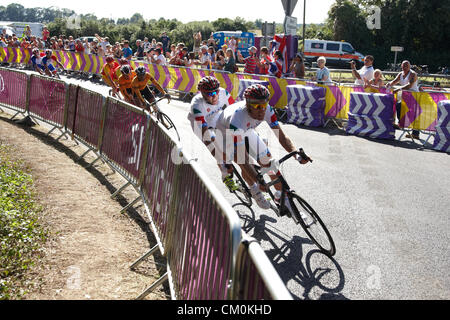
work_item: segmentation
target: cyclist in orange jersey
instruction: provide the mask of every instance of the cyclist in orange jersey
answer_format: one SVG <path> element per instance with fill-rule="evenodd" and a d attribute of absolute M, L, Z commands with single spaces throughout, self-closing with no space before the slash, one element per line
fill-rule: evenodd
<path fill-rule="evenodd" d="M 107 56 L 105 60 L 106 64 L 103 66 L 101 74 L 104 82 L 113 89 L 113 92 L 116 93 L 119 91 L 117 82 L 118 78 L 117 77 L 115 82 L 113 74 L 117 67 L 119 67 L 119 63 L 116 62 L 112 56 Z"/>
<path fill-rule="evenodd" d="M 136 70 L 136 76 L 132 82 L 132 88 L 137 105 L 148 110 L 150 110 L 146 106 L 146 101 L 150 103 L 154 102 L 155 98 L 151 90 L 148 85 L 148 82 L 151 81 L 154 86 L 168 99 L 169 103 L 171 97 L 161 86 L 153 77 L 150 73 L 146 72 L 146 70 L 143 66 L 139 66 Z"/>
<path fill-rule="evenodd" d="M 125 99 L 128 103 L 134 104 L 133 94 L 132 87 L 132 82 L 135 77 L 136 77 L 136 72 L 132 71 L 130 66 L 128 65 L 123 65 L 120 69 L 122 74 L 119 78 L 118 81 L 119 89 Z"/>

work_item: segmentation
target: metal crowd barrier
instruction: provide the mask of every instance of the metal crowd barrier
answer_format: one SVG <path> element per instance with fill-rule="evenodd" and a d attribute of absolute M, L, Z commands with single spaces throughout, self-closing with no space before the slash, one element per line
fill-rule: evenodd
<path fill-rule="evenodd" d="M 184 154 L 182 148 L 149 113 L 126 103 L 58 80 L 41 76 L 28 76 L 0 67 L 0 79 L 9 79 L 0 83 L 0 105 L 15 111 L 19 110 L 52 125 L 62 131 L 63 135 L 67 133 L 94 152 L 108 165 L 123 176 L 129 182 L 115 192 L 114 196 L 131 184 L 142 199 L 158 244 L 133 264 L 132 268 L 159 249 L 167 261 L 167 273 L 159 279 L 140 295 L 141 299 L 168 278 L 172 299 L 249 299 L 253 298 L 290 299 L 286 287 L 279 292 L 281 280 L 261 248 L 255 243 L 248 247 L 240 245 L 242 237 L 239 217 L 197 164 Z M 249 285 L 255 281 L 259 284 L 253 296 Z M 242 288 L 246 288 L 246 294 L 242 294 Z M 256 267 L 249 273 L 245 270 Z M 135 200 L 123 210 L 134 204 Z"/>

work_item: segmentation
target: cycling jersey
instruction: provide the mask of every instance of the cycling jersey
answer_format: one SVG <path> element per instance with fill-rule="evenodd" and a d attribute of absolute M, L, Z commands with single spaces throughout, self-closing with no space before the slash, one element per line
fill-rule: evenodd
<path fill-rule="evenodd" d="M 203 128 L 215 128 L 217 120 L 222 111 L 224 107 L 227 107 L 235 101 L 230 94 L 224 88 L 219 88 L 219 100 L 217 105 L 208 104 L 200 93 L 194 97 L 191 103 L 191 109 L 188 118 L 191 123 L 192 128 L 194 131 L 194 123 L 196 123 Z"/>
<path fill-rule="evenodd" d="M 132 83 L 132 87 L 133 89 L 141 91 L 145 89 L 149 81 L 154 81 L 154 78 L 148 73 L 146 73 L 145 76 L 141 82 L 137 76 L 133 79 Z"/>
<path fill-rule="evenodd" d="M 128 79 L 121 75 L 118 80 L 118 85 L 119 83 L 120 88 L 127 89 L 131 89 L 132 87 L 132 83 L 133 79 L 137 76 L 136 75 L 134 71 L 128 76 Z"/>
<path fill-rule="evenodd" d="M 43 70 L 45 69 L 45 68 L 42 62 L 42 57 L 36 57 L 34 54 L 31 58 L 32 65 L 35 70 L 36 66 Z"/>
<path fill-rule="evenodd" d="M 259 125 L 265 121 L 272 128 L 279 125 L 276 115 L 272 107 L 268 106 L 266 110 L 264 120 L 256 120 L 249 115 L 246 105 L 246 101 L 241 101 L 230 106 L 222 112 L 217 120 L 216 127 L 216 139 L 214 143 L 215 147 L 219 149 L 222 153 L 226 155 L 227 163 L 234 160 L 236 149 L 235 147 L 244 145 L 247 139 L 248 145 L 247 151 L 252 158 L 258 161 L 264 159 L 268 159 L 272 156 L 266 144 L 259 136 L 255 130 Z"/>
<path fill-rule="evenodd" d="M 45 66 L 52 72 L 56 71 L 56 69 L 53 64 L 52 61 L 52 60 L 57 61 L 57 60 L 56 56 L 52 55 L 51 58 L 49 58 L 46 56 L 42 58 L 42 65 Z"/>
<path fill-rule="evenodd" d="M 103 66 L 101 74 L 102 74 L 103 79 L 109 81 L 109 79 L 108 75 L 114 80 L 114 78 L 113 74 L 117 67 L 118 69 L 119 65 L 115 60 L 113 63 L 113 66 L 111 66 L 107 63 Z"/>

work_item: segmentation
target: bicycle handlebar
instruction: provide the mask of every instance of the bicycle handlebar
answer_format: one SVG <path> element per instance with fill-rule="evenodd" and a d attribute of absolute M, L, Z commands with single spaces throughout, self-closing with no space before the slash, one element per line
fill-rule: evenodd
<path fill-rule="evenodd" d="M 313 161 L 310 157 L 306 155 L 306 154 L 302 148 L 300 148 L 299 151 L 295 151 L 290 153 L 279 160 L 279 162 L 280 164 L 284 162 L 290 158 L 296 155 L 298 155 L 304 160 L 312 163 Z"/>
<path fill-rule="evenodd" d="M 153 106 L 157 104 L 159 102 L 165 99 L 169 99 L 165 96 L 163 96 L 163 97 L 156 100 L 150 103 L 148 103 L 149 106 Z"/>

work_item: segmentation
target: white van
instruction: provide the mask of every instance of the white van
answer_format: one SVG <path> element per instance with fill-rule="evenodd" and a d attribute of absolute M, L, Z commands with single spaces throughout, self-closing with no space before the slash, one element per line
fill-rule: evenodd
<path fill-rule="evenodd" d="M 317 39 L 305 39 L 305 47 L 304 51 L 305 59 L 310 65 L 317 60 L 318 57 L 323 56 L 327 59 L 327 66 L 333 66 L 346 68 L 350 68 L 350 61 L 355 61 L 358 68 L 360 68 L 364 63 L 364 55 L 356 51 L 350 43 L 342 41 L 316 40 Z"/>

